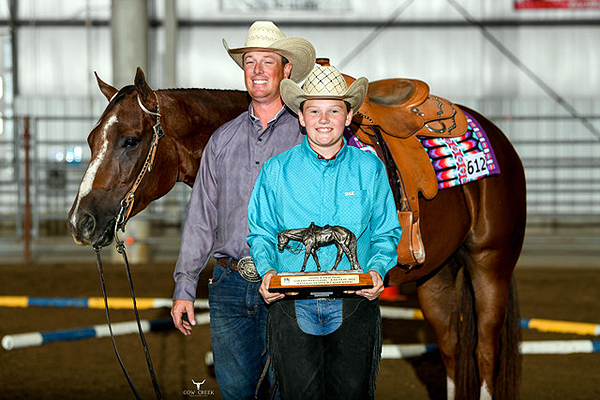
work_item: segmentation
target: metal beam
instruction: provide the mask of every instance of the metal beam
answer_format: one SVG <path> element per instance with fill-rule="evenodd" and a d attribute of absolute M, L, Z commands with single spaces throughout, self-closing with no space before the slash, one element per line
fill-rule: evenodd
<path fill-rule="evenodd" d="M 407 28 L 474 28 L 470 22 L 462 20 L 450 20 L 444 21 L 434 20 L 406 21 L 364 20 L 357 21 L 347 20 L 333 21 L 329 20 L 323 21 L 312 19 L 310 21 L 284 20 L 277 19 L 278 26 L 283 27 L 335 29 L 352 27 L 361 28 L 375 28 L 385 23 L 387 27 L 400 29 Z M 485 19 L 477 21 L 479 25 L 489 28 L 503 28 L 526 27 L 532 28 L 541 27 L 600 27 L 600 18 L 591 18 L 589 19 L 558 19 L 554 20 L 526 19 Z M 98 20 L 70 19 L 66 20 L 54 19 L 17 19 L 13 22 L 17 28 L 37 28 L 41 27 L 48 28 L 83 27 L 91 26 L 96 27 L 110 27 L 110 20 Z M 237 20 L 233 21 L 213 20 L 200 20 L 178 19 L 178 28 L 231 27 L 242 27 L 246 28 L 255 20 Z M 150 27 L 158 27 L 163 26 L 163 21 L 156 19 L 150 19 L 148 23 Z M 0 19 L 0 26 L 11 26 L 11 19 Z"/>
<path fill-rule="evenodd" d="M 18 30 L 17 28 L 18 24 L 17 20 L 18 10 L 18 0 L 9 0 L 9 7 L 10 19 L 7 24 L 10 28 L 11 46 L 11 53 L 12 63 L 11 67 L 12 77 L 12 86 L 13 98 L 17 96 L 20 92 L 18 82 L 18 70 L 19 72 L 18 63 L 18 45 L 17 47 L 18 39 Z"/>

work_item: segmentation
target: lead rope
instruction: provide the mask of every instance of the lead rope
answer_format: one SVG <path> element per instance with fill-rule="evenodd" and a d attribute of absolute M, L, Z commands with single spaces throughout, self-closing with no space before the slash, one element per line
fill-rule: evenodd
<path fill-rule="evenodd" d="M 162 400 L 163 398 L 159 387 L 147 344 L 140 321 L 131 275 L 130 269 L 127 257 L 124 243 L 120 241 L 115 231 L 115 238 L 117 250 L 123 257 L 130 289 L 138 330 L 143 347 L 149 371 L 157 399 Z M 94 247 L 96 254 L 96 259 L 98 267 L 108 326 L 114 350 L 119 363 L 130 386 L 137 400 L 141 398 L 126 369 L 119 354 L 113 332 L 111 324 L 103 271 L 100 253 L 101 248 Z"/>
<path fill-rule="evenodd" d="M 150 111 L 145 108 L 138 97 L 138 102 L 144 111 L 156 117 L 156 123 L 153 128 L 153 141 L 143 167 L 135 182 L 133 187 L 121 203 L 121 208 L 116 218 L 114 232 L 114 238 L 116 245 L 117 252 L 123 256 L 125 266 L 131 294 L 139 334 L 143 347 L 149 371 L 157 399 L 162 400 L 163 398 L 158 383 L 150 355 L 141 324 L 134 292 L 130 269 L 124 244 L 118 237 L 118 230 L 121 228 L 124 232 L 126 223 L 133 206 L 135 192 L 146 172 L 151 172 L 158 142 L 164 135 L 160 122 L 160 118 L 158 97 L 154 91 L 156 101 L 157 109 L 156 113 Z M 119 363 L 132 390 L 137 400 L 141 398 L 132 381 L 122 361 L 118 351 L 111 324 L 103 272 L 100 253 L 101 247 L 94 246 L 101 284 L 104 301 L 107 320 L 113 347 Z"/>
<path fill-rule="evenodd" d="M 136 302 L 129 264 L 128 261 L 124 243 L 119 239 L 115 231 L 115 238 L 117 250 L 123 257 L 131 294 L 139 335 L 142 343 L 148 368 L 150 374 L 157 399 L 162 400 L 162 397 L 152 362 L 141 324 Z"/>
<path fill-rule="evenodd" d="M 94 247 L 96 255 L 96 259 L 100 277 L 102 292 L 104 301 L 105 309 L 106 316 L 111 339 L 115 353 L 119 363 L 130 386 L 137 400 L 141 398 L 126 369 L 119 354 L 115 340 L 112 328 L 108 305 L 105 284 L 102 265 L 100 254 L 101 247 Z"/>

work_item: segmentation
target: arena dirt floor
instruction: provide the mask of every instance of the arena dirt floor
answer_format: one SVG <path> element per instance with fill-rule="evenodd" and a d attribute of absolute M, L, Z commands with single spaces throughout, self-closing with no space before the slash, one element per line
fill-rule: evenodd
<path fill-rule="evenodd" d="M 134 397 L 118 364 L 109 338 L 93 338 L 84 340 L 48 343 L 40 346 L 8 351 L 0 348 L 0 399 L 125 399 Z M 571 269 L 553 268 L 518 268 L 516 273 L 520 302 L 521 316 L 595 323 L 600 323 L 600 269 Z M 206 398 L 219 398 L 219 391 L 211 371 L 205 362 L 205 355 L 210 349 L 209 326 L 196 327 L 191 337 L 185 337 L 173 329 L 147 333 L 146 337 L 162 393 L 166 399 L 191 398 L 196 388 L 192 381 L 205 382 L 201 387 Z M 523 356 L 522 399 L 600 399 L 600 354 L 573 354 L 569 355 L 527 355 Z M 0 296 L 12 295 L 44 297 L 78 297 L 101 296 L 98 272 L 91 255 L 89 264 L 1 264 Z M 445 377 L 439 354 L 435 353 L 403 360 L 383 359 L 376 394 L 376 399 L 445 399 Z M 104 310 L 65 308 L 16 308 L 0 307 L 0 335 L 83 327 L 106 323 Z M 172 288 L 172 264 L 132 265 L 134 288 L 137 297 L 170 297 Z M 123 361 L 143 399 L 155 398 L 139 337 L 133 333 L 116 338 Z M 423 321 L 384 320 L 384 341 L 390 344 L 417 343 L 433 343 L 432 332 Z M 109 296 L 128 296 L 127 279 L 122 265 L 105 263 L 104 267 Z M 523 340 L 597 340 L 597 337 L 524 330 Z M 142 319 L 161 319 L 170 317 L 167 309 L 140 310 Z M 133 321 L 135 316 L 131 310 L 111 310 L 112 322 Z M 413 287 L 403 287 L 407 301 L 386 304 L 407 307 L 416 307 Z M 208 269 L 201 277 L 202 283 L 208 280 Z"/>

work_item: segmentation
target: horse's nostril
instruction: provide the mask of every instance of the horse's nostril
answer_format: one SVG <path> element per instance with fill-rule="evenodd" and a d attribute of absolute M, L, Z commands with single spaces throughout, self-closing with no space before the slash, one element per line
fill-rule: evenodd
<path fill-rule="evenodd" d="M 96 223 L 94 216 L 88 213 L 84 213 L 81 217 L 78 222 L 78 230 L 83 237 L 89 238 L 94 231 L 95 231 Z"/>

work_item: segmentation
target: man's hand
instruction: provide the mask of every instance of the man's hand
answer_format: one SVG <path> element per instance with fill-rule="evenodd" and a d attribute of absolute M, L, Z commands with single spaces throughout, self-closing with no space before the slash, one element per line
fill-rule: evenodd
<path fill-rule="evenodd" d="M 175 327 L 182 332 L 186 336 L 190 335 L 192 331 L 192 326 L 195 326 L 196 324 L 194 312 L 194 302 L 185 300 L 174 300 L 171 310 L 171 314 L 173 321 Z M 187 315 L 187 320 L 184 320 L 184 315 Z"/>
<path fill-rule="evenodd" d="M 372 278 L 373 284 L 373 288 L 367 289 L 363 289 L 356 292 L 356 294 L 364 297 L 371 301 L 379 297 L 381 293 L 382 293 L 384 289 L 383 280 L 378 272 L 371 270 L 369 272 Z"/>
<path fill-rule="evenodd" d="M 276 270 L 271 270 L 264 275 L 259 291 L 263 298 L 266 303 L 270 304 L 285 297 L 285 294 L 281 293 L 273 293 L 268 291 L 269 286 L 270 282 L 272 276 L 276 274 Z"/>

